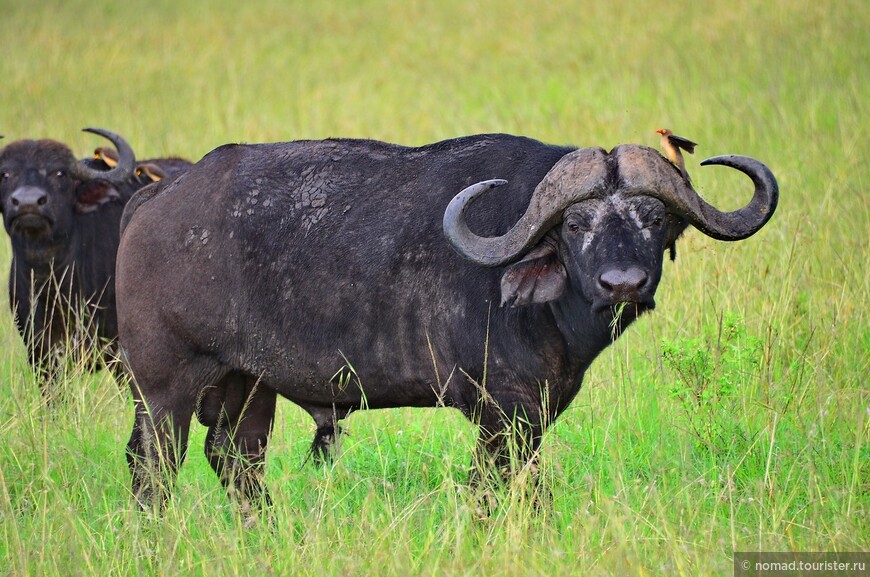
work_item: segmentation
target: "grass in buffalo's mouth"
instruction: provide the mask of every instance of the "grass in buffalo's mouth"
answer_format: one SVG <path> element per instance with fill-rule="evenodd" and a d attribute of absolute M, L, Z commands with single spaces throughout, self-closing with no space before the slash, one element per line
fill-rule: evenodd
<path fill-rule="evenodd" d="M 612 314 L 612 318 L 610 322 L 611 340 L 615 341 L 621 331 L 621 319 L 626 307 L 629 303 L 625 302 L 621 302 L 611 307 Z"/>

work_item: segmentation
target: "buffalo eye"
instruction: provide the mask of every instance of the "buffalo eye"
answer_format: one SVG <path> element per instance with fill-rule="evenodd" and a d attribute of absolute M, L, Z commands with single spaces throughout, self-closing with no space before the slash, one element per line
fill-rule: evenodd
<path fill-rule="evenodd" d="M 6 171 L 2 171 L 4 172 L 0 172 L 0 179 L 4 179 L 3 180 L 10 178 L 10 173 Z"/>
<path fill-rule="evenodd" d="M 574 214 L 566 218 L 566 225 L 568 232 L 575 234 L 590 230 L 591 226 L 591 222 L 588 217 Z"/>
<path fill-rule="evenodd" d="M 642 224 L 642 228 L 660 227 L 664 221 L 664 216 L 662 212 L 654 209 L 650 210 L 639 219 Z"/>
<path fill-rule="evenodd" d="M 66 171 L 61 169 L 56 171 L 53 176 L 56 178 L 62 178 L 66 176 Z"/>

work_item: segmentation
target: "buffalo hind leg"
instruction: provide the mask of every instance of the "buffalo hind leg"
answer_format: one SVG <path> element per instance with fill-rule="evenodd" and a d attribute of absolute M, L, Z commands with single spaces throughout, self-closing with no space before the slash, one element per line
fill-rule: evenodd
<path fill-rule="evenodd" d="M 171 490 L 171 485 L 186 454 L 191 415 L 193 410 L 193 398 L 189 403 L 190 410 L 183 409 L 184 404 L 179 404 L 175 410 L 170 406 L 147 403 L 136 393 L 134 385 L 135 411 L 135 418 L 133 430 L 127 446 L 126 456 L 132 477 L 132 491 L 140 507 L 144 510 L 162 510 L 167 503 Z"/>
<path fill-rule="evenodd" d="M 213 360 L 205 357 L 192 357 L 181 363 L 156 362 L 152 363 L 141 362 L 131 368 L 134 378 L 130 384 L 135 407 L 134 423 L 126 454 L 132 477 L 132 491 L 142 509 L 163 509 L 167 502 L 175 476 L 185 457 L 191 420 L 197 398 L 197 391 L 221 379 L 226 371 Z"/>
<path fill-rule="evenodd" d="M 205 444 L 205 452 L 210 464 L 230 496 L 238 502 L 246 527 L 255 523 L 259 511 L 272 505 L 269 494 L 262 482 L 264 471 L 266 450 L 274 419 L 276 404 L 276 392 L 253 378 L 238 373 L 229 375 L 211 391 L 207 393 L 207 400 L 201 403 L 198 415 L 201 422 L 209 427 Z"/>

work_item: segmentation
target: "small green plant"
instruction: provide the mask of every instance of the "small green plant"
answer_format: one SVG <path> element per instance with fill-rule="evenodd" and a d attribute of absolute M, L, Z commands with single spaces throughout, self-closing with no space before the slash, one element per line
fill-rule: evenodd
<path fill-rule="evenodd" d="M 760 339 L 748 334 L 741 318 L 733 313 L 726 313 L 719 321 L 716 334 L 708 334 L 700 338 L 683 339 L 662 342 L 662 353 L 664 364 L 675 373 L 676 379 L 670 386 L 670 395 L 681 405 L 688 430 L 695 435 L 703 446 L 719 454 L 731 445 L 735 434 L 733 414 L 735 399 L 743 386 L 757 378 L 761 360 L 762 348 Z"/>

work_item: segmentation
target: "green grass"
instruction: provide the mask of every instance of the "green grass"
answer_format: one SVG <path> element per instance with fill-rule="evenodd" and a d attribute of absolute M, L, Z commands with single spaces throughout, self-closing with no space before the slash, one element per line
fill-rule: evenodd
<path fill-rule="evenodd" d="M 234 574 L 389 575 L 728 575 L 734 550 L 870 550 L 870 316 L 869 246 L 870 62 L 865 42 L 870 16 L 862 2 L 744 1 L 707 5 L 700 3 L 471 1 L 413 2 L 64 2 L 5 5 L 0 25 L 0 133 L 12 138 L 55 137 L 85 155 L 100 139 L 79 132 L 83 126 L 103 126 L 124 134 L 142 157 L 177 154 L 195 159 L 224 142 L 355 136 L 418 144 L 475 132 L 511 132 L 551 142 L 610 147 L 626 141 L 656 146 L 663 125 L 701 144 L 687 162 L 696 186 L 712 203 L 731 209 L 745 202 L 752 185 L 734 171 L 697 166 L 704 156 L 741 152 L 767 162 L 781 182 L 781 204 L 771 223 L 750 240 L 726 245 L 691 231 L 679 242 L 677 262 L 666 263 L 655 312 L 638 322 L 596 361 L 573 405 L 548 432 L 542 454 L 542 476 L 554 504 L 536 512 L 518 490 L 483 522 L 464 483 L 474 437 L 473 427 L 451 410 L 372 411 L 351 416 L 339 460 L 324 471 L 303 463 L 314 426 L 300 409 L 281 401 L 266 476 L 276 502 L 274 525 L 244 530 L 201 453 L 205 430 L 197 425 L 173 500 L 164 518 L 141 516 L 133 506 L 123 451 L 132 423 L 132 405 L 106 375 L 71 375 L 64 383 L 67 400 L 49 409 L 43 405 L 7 308 L 0 312 L 0 565 L 9 575 L 230 575 Z M 7 269 L 10 243 L 0 241 L 0 267 Z"/>

